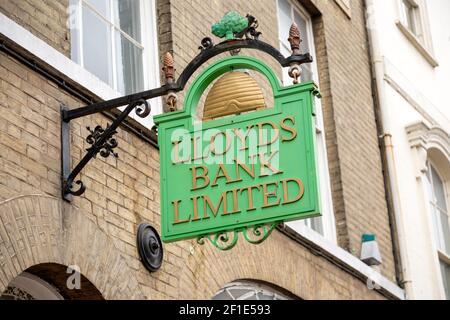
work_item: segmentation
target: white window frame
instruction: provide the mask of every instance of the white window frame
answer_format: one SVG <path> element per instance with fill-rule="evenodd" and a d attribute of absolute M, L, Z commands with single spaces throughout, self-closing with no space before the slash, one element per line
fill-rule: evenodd
<path fill-rule="evenodd" d="M 397 0 L 397 19 L 395 23 L 399 29 L 407 39 L 433 68 L 438 66 L 439 64 L 434 55 L 433 45 L 431 37 L 430 24 L 429 25 L 427 5 L 425 0 L 405 0 L 415 7 L 415 14 L 416 28 L 418 30 L 416 35 L 408 26 L 406 14 L 404 13 L 403 6 L 403 0 Z"/>
<path fill-rule="evenodd" d="M 444 213 L 447 217 L 447 223 L 450 228 L 449 211 L 449 207 L 448 194 L 444 177 L 439 173 L 438 167 L 434 164 L 432 160 L 428 160 L 427 167 L 431 181 L 430 180 L 431 185 L 430 188 L 432 199 L 428 199 L 429 204 L 433 210 L 437 210 L 439 214 Z M 434 178 L 431 169 L 432 167 L 436 173 L 439 177 L 443 184 L 445 198 L 446 204 L 445 202 L 447 212 L 443 212 L 442 208 L 437 204 L 437 200 L 435 195 L 434 182 Z M 444 252 L 438 248 L 440 247 L 437 243 L 436 246 L 442 255 L 449 257 L 450 252 Z M 433 230 L 436 232 L 438 230 Z"/>
<path fill-rule="evenodd" d="M 429 271 L 433 276 L 433 286 L 437 286 L 442 298 L 445 297 L 444 285 L 440 265 L 440 260 L 450 265 L 450 257 L 440 250 L 434 234 L 436 232 L 433 220 L 433 213 L 431 209 L 429 184 L 433 182 L 426 177 L 429 172 L 429 163 L 433 166 L 444 184 L 444 190 L 447 206 L 447 210 L 450 210 L 448 206 L 450 203 L 450 170 L 450 140 L 446 130 L 442 127 L 436 124 L 432 125 L 428 122 L 424 120 L 420 120 L 405 127 L 412 153 L 415 175 L 420 183 L 421 197 L 420 201 L 426 223 L 427 233 L 428 250 L 432 253 L 433 264 L 428 265 L 431 267 Z"/>
<path fill-rule="evenodd" d="M 115 43 L 114 31 L 118 31 L 134 44 L 143 50 L 143 54 L 142 61 L 144 90 L 149 90 L 160 86 L 158 44 L 157 33 L 155 0 L 135 0 L 140 2 L 141 43 L 139 43 L 126 33 L 120 30 L 104 17 L 86 0 L 71 0 L 71 5 L 75 6 L 74 10 L 69 11 L 76 16 L 70 18 L 73 22 L 79 33 L 79 37 L 77 41 L 78 47 L 70 50 L 76 50 L 79 59 L 78 63 L 84 68 L 83 53 L 83 45 L 82 6 L 84 5 L 94 12 L 101 20 L 107 24 L 110 30 L 111 36 L 112 70 L 113 84 L 111 85 L 99 79 L 102 82 L 116 92 L 119 96 L 124 95 L 118 92 L 117 69 Z M 160 97 L 149 100 L 152 108 L 152 116 L 162 113 L 162 105 Z M 130 116 L 142 124 L 147 127 L 151 127 L 153 123 L 152 117 L 142 118 L 138 117 L 131 113 Z M 114 14 L 114 8 L 111 4 L 110 9 L 111 18 Z M 71 47 L 75 43 L 71 41 Z"/>
<path fill-rule="evenodd" d="M 328 159 L 325 138 L 325 130 L 323 124 L 323 118 L 321 100 L 317 98 L 315 99 L 316 127 L 316 161 L 318 170 L 319 188 L 320 200 L 322 217 L 321 217 L 323 232 L 323 237 L 329 240 L 333 243 L 337 243 L 335 222 L 334 215 L 328 164 Z M 310 49 L 310 54 L 315 57 L 314 35 L 312 25 L 312 19 L 309 13 L 298 3 L 290 0 L 287 0 L 291 5 L 293 9 L 297 11 L 306 22 L 308 45 Z M 285 223 L 296 232 L 301 233 L 304 225 L 308 226 L 313 232 L 320 234 L 311 228 L 311 220 L 307 219 Z M 312 79 L 315 83 L 319 83 L 317 63 L 315 61 L 310 64 L 313 76 Z M 279 18 L 279 0 L 277 0 L 277 18 Z M 279 39 L 280 46 L 282 41 L 286 41 L 288 39 Z M 282 81 L 287 85 L 287 78 Z M 281 35 L 279 31 L 278 37 Z"/>
<path fill-rule="evenodd" d="M 429 215 L 431 220 L 435 219 L 434 214 L 434 210 L 442 211 L 437 204 L 434 193 L 433 176 L 431 170 L 432 166 L 434 170 L 439 177 L 443 184 L 445 198 L 447 210 L 446 214 L 447 216 L 447 222 L 450 228 L 450 214 L 448 185 L 448 181 L 445 180 L 442 175 L 439 171 L 439 167 L 431 160 L 433 159 L 428 159 L 427 164 L 427 170 L 429 174 L 430 178 L 430 188 L 432 199 L 427 196 L 427 202 L 429 209 Z M 441 271 L 440 266 L 441 262 L 450 266 L 450 256 L 448 252 L 442 251 L 436 239 L 436 235 L 433 234 L 432 240 L 434 249 L 437 251 L 438 264 L 439 271 Z M 441 280 L 442 286 L 446 299 L 450 300 L 450 296 L 448 296 L 444 289 L 444 281 L 443 277 L 442 272 L 439 272 Z M 432 225 L 433 233 L 439 233 L 435 228 L 435 224 L 433 221 Z"/>
<path fill-rule="evenodd" d="M 450 266 L 450 256 L 441 252 L 442 251 L 438 250 L 438 258 L 440 264 L 442 262 L 448 266 Z M 445 288 L 443 288 L 444 290 L 444 294 L 447 300 L 450 300 L 450 293 L 445 292 Z M 440 273 L 442 286 L 444 287 L 444 281 L 443 276 L 441 271 Z M 439 271 L 440 269 L 440 265 L 439 266 Z"/>
<path fill-rule="evenodd" d="M 424 41 L 423 26 L 421 15 L 422 8 L 421 8 L 416 0 L 400 0 L 400 15 L 401 21 L 408 29 L 410 31 L 422 42 Z M 413 26 L 410 25 L 408 21 L 409 20 L 408 13 L 404 11 L 405 3 L 413 8 L 412 17 Z"/>

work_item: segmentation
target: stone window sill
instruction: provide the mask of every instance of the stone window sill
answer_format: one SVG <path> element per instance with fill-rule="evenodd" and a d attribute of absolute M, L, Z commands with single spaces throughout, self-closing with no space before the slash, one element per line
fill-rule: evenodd
<path fill-rule="evenodd" d="M 447 254 L 439 250 L 438 251 L 438 255 L 440 260 L 441 260 L 447 264 L 450 264 L 450 256 Z"/>
<path fill-rule="evenodd" d="M 403 34 L 417 50 L 433 68 L 434 68 L 440 65 L 439 64 L 430 51 L 430 50 L 425 47 L 420 41 L 402 22 L 397 20 L 396 23 L 397 26 Z"/>
<path fill-rule="evenodd" d="M 350 20 L 351 18 L 351 9 L 349 5 L 347 4 L 342 0 L 335 0 L 335 1 L 341 9 L 346 15 Z"/>

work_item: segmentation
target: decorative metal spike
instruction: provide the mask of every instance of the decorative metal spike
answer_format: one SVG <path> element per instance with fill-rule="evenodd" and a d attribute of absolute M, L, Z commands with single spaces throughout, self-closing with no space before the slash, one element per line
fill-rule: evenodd
<path fill-rule="evenodd" d="M 290 44 L 292 52 L 292 55 L 299 55 L 300 53 L 300 45 L 301 41 L 299 28 L 295 22 L 293 22 L 289 30 L 289 36 L 288 40 Z"/>
<path fill-rule="evenodd" d="M 172 54 L 170 52 L 166 52 L 164 55 L 163 60 L 163 65 L 164 65 L 162 69 L 164 71 L 164 75 L 166 80 L 166 83 L 173 83 L 174 79 L 174 75 L 175 71 L 174 66 L 174 62 Z"/>

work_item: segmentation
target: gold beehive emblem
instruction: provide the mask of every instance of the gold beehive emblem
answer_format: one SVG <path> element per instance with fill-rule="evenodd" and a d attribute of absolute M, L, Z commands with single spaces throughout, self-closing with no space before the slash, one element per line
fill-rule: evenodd
<path fill-rule="evenodd" d="M 263 93 L 257 82 L 247 74 L 243 72 L 229 72 L 219 79 L 213 86 L 207 96 L 204 106 L 203 115 L 203 119 L 206 120 L 223 116 L 245 112 L 263 108 L 265 107 L 265 103 Z"/>

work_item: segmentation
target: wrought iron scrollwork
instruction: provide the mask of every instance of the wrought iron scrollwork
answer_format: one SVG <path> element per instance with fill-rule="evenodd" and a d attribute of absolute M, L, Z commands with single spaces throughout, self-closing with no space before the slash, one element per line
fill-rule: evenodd
<path fill-rule="evenodd" d="M 149 115 L 151 111 L 150 104 L 144 99 L 138 99 L 128 105 L 112 123 L 104 128 L 98 125 L 93 129 L 86 127 L 90 133 L 86 138 L 86 142 L 92 146 L 86 149 L 87 152 L 84 156 L 71 172 L 67 174 L 69 169 L 63 166 L 63 170 L 64 174 L 63 179 L 63 195 L 64 199 L 69 200 L 68 195 L 81 196 L 85 191 L 85 187 L 81 179 L 74 182 L 76 178 L 81 171 L 92 158 L 95 158 L 98 153 L 105 158 L 111 155 L 118 158 L 118 154 L 113 150 L 118 146 L 118 142 L 113 136 L 117 133 L 116 129 L 125 119 L 129 115 L 131 111 L 135 110 L 136 115 L 143 118 Z M 62 137 L 68 140 L 68 134 L 64 130 L 68 130 L 66 125 L 62 125 Z M 76 190 L 74 184 L 79 186 Z M 64 164 L 67 165 L 67 159 Z"/>
<path fill-rule="evenodd" d="M 150 114 L 151 110 L 150 104 L 144 99 L 140 99 L 134 103 L 135 105 L 135 111 L 136 115 L 140 117 L 140 118 L 144 118 L 148 116 Z"/>
<path fill-rule="evenodd" d="M 81 180 L 78 180 L 74 182 L 72 181 L 68 181 L 66 185 L 66 190 L 65 188 L 66 193 L 76 196 L 80 196 L 85 192 L 86 188 L 84 184 Z M 78 189 L 74 189 L 74 184 L 78 185 Z"/>
<path fill-rule="evenodd" d="M 246 17 L 248 20 L 248 27 L 246 28 L 241 32 L 237 34 L 236 33 L 236 38 L 242 38 L 245 36 L 246 40 L 247 39 L 259 40 L 259 37 L 262 33 L 256 30 L 259 26 L 258 21 L 255 17 L 247 13 Z"/>
<path fill-rule="evenodd" d="M 241 228 L 229 231 L 224 231 L 213 234 L 204 235 L 197 238 L 197 244 L 204 245 L 207 240 L 217 248 L 220 250 L 225 251 L 232 249 L 237 243 L 238 239 L 238 234 L 242 233 L 246 241 L 252 244 L 259 244 L 266 240 L 272 232 L 279 224 L 279 222 L 277 222 L 267 225 L 258 225 L 246 228 Z"/>
<path fill-rule="evenodd" d="M 197 48 L 202 51 L 210 49 L 214 47 L 214 43 L 212 39 L 210 37 L 206 37 L 201 40 L 201 45 Z"/>
<path fill-rule="evenodd" d="M 86 139 L 86 142 L 92 145 L 91 147 L 86 149 L 89 153 L 92 149 L 94 153 L 93 157 L 95 158 L 98 152 L 102 157 L 107 158 L 110 154 L 117 158 L 118 154 L 112 150 L 117 147 L 118 143 L 116 139 L 112 137 L 107 138 L 105 142 L 101 146 L 97 143 L 100 138 L 105 131 L 99 124 L 92 130 L 88 125 L 87 129 L 90 133 Z M 114 131 L 110 134 L 112 135 L 117 133 L 117 131 Z M 107 130 L 109 127 L 109 123 L 106 128 Z"/>

